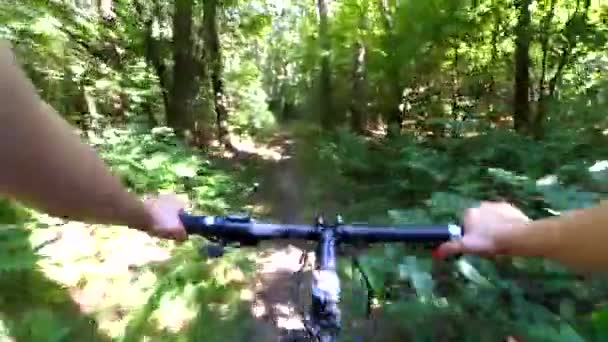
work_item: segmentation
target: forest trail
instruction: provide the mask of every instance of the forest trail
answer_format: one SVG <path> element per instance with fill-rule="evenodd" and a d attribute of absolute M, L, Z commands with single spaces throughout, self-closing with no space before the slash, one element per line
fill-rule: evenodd
<path fill-rule="evenodd" d="M 264 341 L 292 341 L 294 336 L 303 334 L 304 328 L 296 299 L 295 289 L 297 285 L 294 274 L 301 266 L 300 261 L 303 251 L 307 250 L 306 244 L 299 241 L 281 241 L 261 244 L 255 256 L 257 270 L 252 287 L 255 294 L 251 309 L 253 315 L 260 323 L 256 333 L 255 340 Z M 302 168 L 298 167 L 293 138 L 286 132 L 275 134 L 263 151 L 247 149 L 249 153 L 262 154 L 266 151 L 273 151 L 272 155 L 275 162 L 265 164 L 260 171 L 261 179 L 258 190 L 253 201 L 255 205 L 263 205 L 267 210 L 265 214 L 273 221 L 284 223 L 302 223 L 312 218 L 305 218 L 302 214 L 305 210 L 306 202 L 305 198 L 306 178 L 301 174 Z"/>

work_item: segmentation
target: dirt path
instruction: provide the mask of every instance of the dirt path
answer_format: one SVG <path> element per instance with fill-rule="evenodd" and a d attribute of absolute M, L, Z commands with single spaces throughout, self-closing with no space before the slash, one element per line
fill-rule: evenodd
<path fill-rule="evenodd" d="M 252 314 L 267 326 L 260 328 L 259 335 L 255 340 L 266 341 L 293 341 L 292 336 L 302 335 L 304 329 L 295 299 L 294 289 L 296 285 L 294 274 L 300 267 L 299 262 L 306 245 L 293 241 L 282 241 L 264 245 L 259 248 L 256 260 L 258 270 L 254 286 L 255 299 L 252 305 Z M 304 199 L 306 183 L 294 156 L 294 141 L 287 135 L 282 134 L 275 137 L 270 144 L 271 149 L 276 151 L 281 155 L 277 162 L 271 164 L 264 170 L 259 192 L 255 200 L 266 204 L 269 209 L 268 215 L 282 223 L 301 223 L 306 221 L 302 214 L 305 203 Z"/>

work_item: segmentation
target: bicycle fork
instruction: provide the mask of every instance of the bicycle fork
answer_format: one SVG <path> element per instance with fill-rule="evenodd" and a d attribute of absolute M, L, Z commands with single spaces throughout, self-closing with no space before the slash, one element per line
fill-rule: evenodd
<path fill-rule="evenodd" d="M 320 341 L 335 341 L 341 328 L 341 313 L 339 308 L 340 294 L 340 281 L 336 269 L 336 242 L 334 229 L 330 228 L 325 228 L 321 234 L 321 238 L 316 251 L 315 265 L 312 275 L 312 301 L 310 326 L 306 326 L 310 333 Z"/>

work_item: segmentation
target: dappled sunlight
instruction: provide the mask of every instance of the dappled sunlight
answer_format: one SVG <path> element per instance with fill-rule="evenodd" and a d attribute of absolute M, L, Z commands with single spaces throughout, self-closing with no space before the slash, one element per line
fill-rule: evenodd
<path fill-rule="evenodd" d="M 149 319 L 157 321 L 157 327 L 161 329 L 166 329 L 174 333 L 180 332 L 197 314 L 196 307 L 190 302 L 191 298 L 185 297 L 179 297 L 169 298 L 165 297 L 166 301 L 161 300 L 159 308 Z"/>
<path fill-rule="evenodd" d="M 261 160 L 278 162 L 279 161 L 290 157 L 286 150 L 291 145 L 293 145 L 293 141 L 286 137 L 277 134 L 274 139 L 267 141 L 255 141 L 250 138 L 244 137 L 233 137 L 231 140 L 232 149 L 220 149 L 215 152 L 219 153 L 221 157 L 231 159 L 250 158 L 257 158 Z"/>
<path fill-rule="evenodd" d="M 141 232 L 121 227 L 90 226 L 75 222 L 69 222 L 59 227 L 46 229 L 49 231 L 56 231 L 61 234 L 59 239 L 41 249 L 39 253 L 47 258 L 40 261 L 41 270 L 51 279 L 55 280 L 67 287 L 73 299 L 79 305 L 82 312 L 94 315 L 99 319 L 100 324 L 99 328 L 111 336 L 119 336 L 125 328 L 124 318 L 127 312 L 145 304 L 152 288 L 157 280 L 155 274 L 148 272 L 141 273 L 134 271 L 147 264 L 167 261 L 171 256 L 171 247 L 158 245 L 159 240 Z M 169 321 L 166 326 L 175 327 L 177 321 Z M 179 317 L 182 311 L 176 311 L 172 318 Z M 185 321 L 194 314 L 181 319 Z"/>
<path fill-rule="evenodd" d="M 304 329 L 302 318 L 294 301 L 294 296 L 293 292 L 297 284 L 295 274 L 300 268 L 300 261 L 302 250 L 291 245 L 286 248 L 276 249 L 269 249 L 264 253 L 259 255 L 256 261 L 259 266 L 257 282 L 255 287 L 258 294 L 252 308 L 252 313 L 255 317 L 269 319 L 278 329 L 293 330 L 300 330 Z"/>
<path fill-rule="evenodd" d="M 66 1 L 0 1 L 0 40 L 9 40 L 21 65 L 48 109 L 52 106 L 98 154 L 130 192 L 141 198 L 174 193 L 186 203 L 186 212 L 198 215 L 248 214 L 260 222 L 311 223 L 317 214 L 341 214 L 347 224 L 362 222 L 380 225 L 459 223 L 465 210 L 487 200 L 510 201 L 535 220 L 593 206 L 608 197 L 608 57 L 608 6 L 602 1 L 313 0 L 184 1 Z M 124 227 L 82 223 L 51 217 L 0 198 L 0 341 L 143 341 L 266 342 L 297 332 L 304 334 L 301 313 L 310 303 L 310 269 L 297 274 L 303 250 L 313 262 L 312 244 L 295 241 L 266 241 L 254 247 L 226 248 L 222 258 L 212 259 L 203 249 L 211 242 L 197 235 L 180 244 Z M 432 261 L 430 246 L 393 244 L 370 247 L 357 245 L 341 250 L 343 341 L 390 341 L 608 341 L 608 281 L 578 276 L 550 261 L 527 258 L 484 259 L 466 255 L 442 262 Z M 51 177 L 54 165 L 39 164 L 36 170 L 40 177 Z M 367 279 L 350 267 L 350 256 L 357 256 Z M 9 151 L 5 161 L 20 155 L 18 151 Z M 62 139 L 39 142 L 37 149 Z M 371 303 L 371 319 L 366 319 L 368 298 Z"/>
<path fill-rule="evenodd" d="M 303 330 L 304 328 L 301 317 L 299 317 L 299 313 L 293 307 L 282 304 L 278 304 L 273 308 L 277 316 L 276 324 L 279 329 L 294 330 Z"/>
<path fill-rule="evenodd" d="M 282 159 L 284 152 L 280 146 L 265 145 L 261 145 L 251 140 L 240 140 L 232 143 L 238 153 L 243 153 L 256 155 L 262 159 L 267 160 L 272 160 L 277 161 Z"/>

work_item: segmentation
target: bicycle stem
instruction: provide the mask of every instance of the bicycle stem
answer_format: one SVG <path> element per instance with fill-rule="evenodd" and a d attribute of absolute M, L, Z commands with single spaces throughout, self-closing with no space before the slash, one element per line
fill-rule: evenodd
<path fill-rule="evenodd" d="M 321 339 L 320 333 L 329 333 L 333 338 L 337 337 L 338 333 L 341 328 L 340 311 L 338 306 L 340 299 L 340 281 L 336 269 L 336 229 L 328 227 L 321 232 L 319 243 L 316 250 L 316 264 L 313 272 L 311 317 L 314 325 L 313 332 L 317 337 Z"/>
<path fill-rule="evenodd" d="M 317 248 L 317 254 L 319 258 L 318 263 L 318 270 L 331 270 L 336 271 L 336 243 L 335 230 L 332 228 L 327 228 L 322 231 L 319 242 Z"/>

